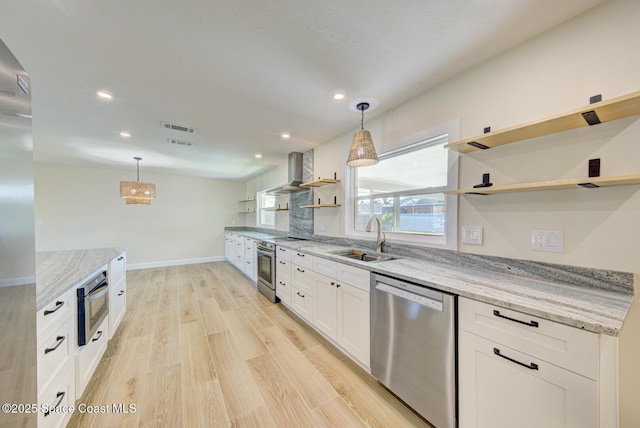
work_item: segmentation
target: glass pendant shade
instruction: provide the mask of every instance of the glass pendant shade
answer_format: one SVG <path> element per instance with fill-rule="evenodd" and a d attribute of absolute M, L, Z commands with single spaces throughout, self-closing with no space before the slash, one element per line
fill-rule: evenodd
<path fill-rule="evenodd" d="M 139 175 L 139 161 L 142 159 L 138 157 L 134 157 L 137 163 L 137 181 L 120 181 L 120 197 L 125 199 L 127 205 L 151 205 L 151 200 L 156 198 L 156 189 L 154 183 L 140 182 Z"/>
<path fill-rule="evenodd" d="M 370 166 L 375 164 L 379 161 L 371 135 L 368 130 L 359 130 L 354 135 L 347 162 L 347 165 L 355 167 Z"/>
<path fill-rule="evenodd" d="M 363 125 L 364 117 L 364 111 L 369 108 L 369 104 L 364 102 L 357 104 L 357 109 L 361 111 L 361 130 L 357 131 L 354 135 L 347 161 L 347 165 L 354 167 L 370 166 L 378 163 L 379 161 L 371 135 L 369 131 L 364 129 Z"/>

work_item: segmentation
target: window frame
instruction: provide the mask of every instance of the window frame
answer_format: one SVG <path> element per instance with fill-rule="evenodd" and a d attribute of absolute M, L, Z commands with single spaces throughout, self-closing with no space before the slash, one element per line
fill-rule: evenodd
<path fill-rule="evenodd" d="M 447 190 L 454 190 L 458 188 L 458 168 L 459 153 L 447 149 L 447 157 L 448 169 L 446 186 L 416 189 L 415 190 L 384 193 L 368 196 L 358 196 L 357 192 L 355 174 L 355 167 L 345 166 L 345 176 L 344 197 L 345 205 L 343 223 L 343 234 L 348 237 L 366 240 L 376 240 L 372 233 L 356 230 L 354 226 L 356 212 L 354 203 L 358 200 L 389 197 L 400 195 L 404 196 L 437 193 L 441 193 Z M 438 235 L 423 233 L 397 232 L 385 232 L 387 241 L 391 243 L 406 243 L 416 245 L 457 250 L 458 210 L 458 195 L 444 195 L 445 207 L 445 227 L 443 235 Z M 384 161 L 385 156 L 400 155 L 404 149 L 422 141 L 433 139 L 446 134 L 449 142 L 459 140 L 459 119 L 455 119 L 383 145 L 378 156 Z"/>
<path fill-rule="evenodd" d="M 257 227 L 267 229 L 276 229 L 277 225 L 277 220 L 275 215 L 275 211 L 276 195 L 271 195 L 269 192 L 269 188 L 256 193 L 256 223 Z M 274 225 L 265 224 L 261 222 L 262 216 L 262 211 L 273 211 Z M 263 205 L 264 201 L 263 197 L 270 194 L 274 199 L 274 207 L 264 207 Z"/>

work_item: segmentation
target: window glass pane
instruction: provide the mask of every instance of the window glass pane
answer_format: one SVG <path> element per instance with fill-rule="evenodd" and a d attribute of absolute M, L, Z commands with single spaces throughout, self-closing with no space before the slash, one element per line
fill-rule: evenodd
<path fill-rule="evenodd" d="M 399 222 L 397 232 L 444 234 L 445 218 L 445 214 L 444 193 L 421 195 L 415 196 L 399 197 Z"/>
<path fill-rule="evenodd" d="M 383 231 L 393 231 L 394 207 L 394 198 L 374 198 L 376 199 L 355 201 L 355 222 L 354 227 L 355 229 L 364 231 L 369 220 L 373 215 L 380 218 Z"/>
<path fill-rule="evenodd" d="M 388 192 L 405 191 L 422 188 L 446 186 L 448 169 L 447 152 L 443 147 L 445 142 L 427 146 L 391 157 L 383 158 L 378 164 L 364 168 L 357 168 L 357 192 L 358 196 Z"/>

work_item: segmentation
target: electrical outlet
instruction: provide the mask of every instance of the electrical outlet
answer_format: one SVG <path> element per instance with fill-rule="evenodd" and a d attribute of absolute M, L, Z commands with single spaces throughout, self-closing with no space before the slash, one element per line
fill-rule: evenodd
<path fill-rule="evenodd" d="M 531 246 L 532 250 L 537 251 L 564 253 L 564 237 L 563 230 L 531 230 Z"/>
<path fill-rule="evenodd" d="M 484 244 L 483 243 L 483 228 L 480 226 L 462 226 L 462 244 L 480 245 Z"/>

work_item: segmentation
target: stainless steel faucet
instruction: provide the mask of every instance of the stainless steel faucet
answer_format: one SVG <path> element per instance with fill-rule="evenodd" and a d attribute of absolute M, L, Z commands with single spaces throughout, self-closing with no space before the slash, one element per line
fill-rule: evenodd
<path fill-rule="evenodd" d="M 377 222 L 377 235 L 376 242 L 377 246 L 376 248 L 376 252 L 381 253 L 383 252 L 383 246 L 386 241 L 386 237 L 384 233 L 381 229 L 381 223 L 379 217 L 372 216 L 368 222 L 366 228 L 366 232 L 371 232 L 372 224 L 374 220 Z"/>

